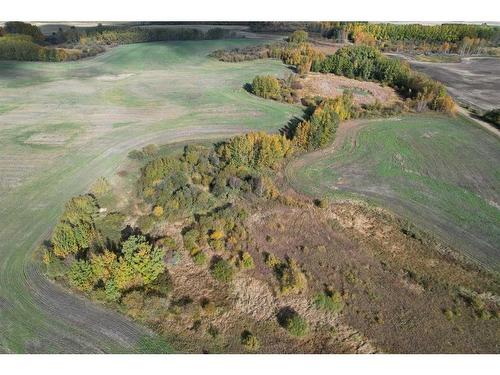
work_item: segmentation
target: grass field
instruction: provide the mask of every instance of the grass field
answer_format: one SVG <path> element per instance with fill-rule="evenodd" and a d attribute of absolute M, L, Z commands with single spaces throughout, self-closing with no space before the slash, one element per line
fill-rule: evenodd
<path fill-rule="evenodd" d="M 411 115 L 400 118 L 360 122 L 353 126 L 344 124 L 347 129 L 339 129 L 339 137 L 334 148 L 307 155 L 288 166 L 287 175 L 293 186 L 306 193 L 319 197 L 324 195 L 334 197 L 361 197 L 391 210 L 439 236 L 475 260 L 492 269 L 500 270 L 500 191 L 500 171 L 497 164 L 500 159 L 500 141 L 462 117 L 453 118 L 435 114 L 422 115 Z"/>
<path fill-rule="evenodd" d="M 145 350 L 153 344 L 155 351 L 168 351 L 164 344 L 148 338 L 152 335 L 150 331 L 117 314 L 71 294 L 44 278 L 34 257 L 35 246 L 49 234 L 67 199 L 86 190 L 97 177 L 112 175 L 130 150 L 151 143 L 165 143 L 227 136 L 250 129 L 277 130 L 290 118 L 301 113 L 300 108 L 251 96 L 241 87 L 257 74 L 267 73 L 283 75 L 287 69 L 279 61 L 267 60 L 230 64 L 209 59 L 205 56 L 213 49 L 242 46 L 264 40 L 234 40 L 136 44 L 118 47 L 92 59 L 65 63 L 34 63 L 0 62 L 0 352 L 124 352 Z"/>

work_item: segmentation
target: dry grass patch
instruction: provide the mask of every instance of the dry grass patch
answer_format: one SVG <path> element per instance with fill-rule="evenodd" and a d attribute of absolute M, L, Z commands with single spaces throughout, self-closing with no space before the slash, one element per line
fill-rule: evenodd
<path fill-rule="evenodd" d="M 314 73 L 310 73 L 299 81 L 303 87 L 297 91 L 299 97 L 313 97 L 317 96 L 334 98 L 342 95 L 345 90 L 351 90 L 353 93 L 355 104 L 372 104 L 378 101 L 387 105 L 399 101 L 399 97 L 392 88 L 373 82 L 355 80 L 333 74 Z"/>

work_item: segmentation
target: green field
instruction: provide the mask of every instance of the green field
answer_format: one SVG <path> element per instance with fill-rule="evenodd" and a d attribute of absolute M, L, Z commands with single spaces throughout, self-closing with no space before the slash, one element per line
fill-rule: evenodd
<path fill-rule="evenodd" d="M 432 232 L 473 259 L 492 269 L 500 270 L 500 171 L 499 167 L 500 153 L 500 140 L 462 117 L 453 118 L 435 114 L 410 115 L 397 119 L 386 119 L 362 122 L 345 131 L 339 130 L 340 137 L 335 148 L 307 155 L 288 166 L 287 174 L 292 185 L 304 192 L 314 196 L 349 197 L 363 198 L 377 205 L 388 207 L 401 216 Z"/>
<path fill-rule="evenodd" d="M 217 138 L 253 129 L 278 130 L 290 118 L 301 113 L 301 108 L 253 97 L 242 88 L 257 74 L 269 73 L 283 76 L 288 69 L 278 60 L 265 60 L 232 64 L 219 62 L 205 57 L 213 49 L 243 46 L 264 40 L 239 40 L 151 43 L 122 46 L 91 59 L 65 63 L 34 63 L 0 62 L 0 352 L 124 352 L 145 350 L 152 341 L 156 351 L 165 351 L 152 339 L 150 331 L 113 312 L 70 294 L 44 277 L 34 256 L 36 245 L 46 238 L 61 212 L 64 204 L 70 197 L 84 192 L 97 177 L 113 175 L 130 150 L 151 143 L 163 144 L 187 140 Z"/>

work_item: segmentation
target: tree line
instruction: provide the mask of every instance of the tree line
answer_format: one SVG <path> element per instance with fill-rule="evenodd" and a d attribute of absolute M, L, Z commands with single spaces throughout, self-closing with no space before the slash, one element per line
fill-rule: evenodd
<path fill-rule="evenodd" d="M 205 32 L 195 28 L 176 27 L 168 28 L 153 27 L 111 26 L 98 25 L 97 27 L 79 29 L 72 27 L 66 30 L 60 29 L 48 36 L 44 36 L 38 27 L 27 23 L 19 22 L 7 22 L 0 32 L 0 59 L 7 60 L 36 61 L 49 61 L 54 62 L 74 60 L 95 55 L 104 51 L 106 46 L 113 46 L 125 44 L 160 41 L 191 40 L 209 40 L 235 37 L 234 31 L 218 27 L 210 29 Z"/>
<path fill-rule="evenodd" d="M 478 38 L 494 42 L 498 42 L 500 38 L 500 28 L 484 24 L 480 25 L 468 24 L 442 24 L 432 25 L 410 24 L 375 23 L 353 22 L 346 22 L 335 25 L 325 32 L 325 35 L 330 37 L 339 35 L 342 33 L 347 33 L 349 39 L 354 41 L 363 33 L 369 34 L 378 41 L 389 41 L 408 40 L 434 42 L 457 42 L 467 38 Z"/>

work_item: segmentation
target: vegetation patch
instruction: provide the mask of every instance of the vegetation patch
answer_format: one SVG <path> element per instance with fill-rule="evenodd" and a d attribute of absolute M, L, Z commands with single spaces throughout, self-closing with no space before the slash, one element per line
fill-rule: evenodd
<path fill-rule="evenodd" d="M 219 281 L 223 283 L 229 283 L 232 281 L 234 274 L 234 267 L 227 261 L 223 259 L 216 259 L 211 268 L 211 273 L 214 278 Z"/>
<path fill-rule="evenodd" d="M 278 320 L 281 326 L 287 330 L 290 335 L 297 337 L 303 337 L 309 333 L 309 326 L 306 320 L 302 317 L 296 312 L 292 309 L 288 308 L 283 308 L 278 315 Z"/>
<path fill-rule="evenodd" d="M 334 313 L 340 313 L 344 307 L 344 303 L 343 298 L 340 292 L 328 289 L 323 292 L 316 295 L 314 299 L 314 304 L 317 308 L 325 310 Z"/>

